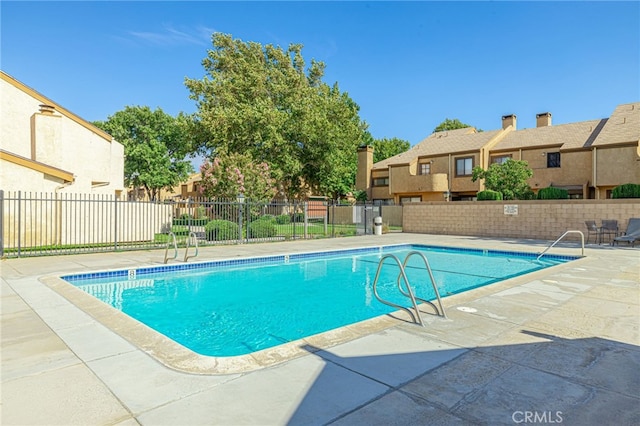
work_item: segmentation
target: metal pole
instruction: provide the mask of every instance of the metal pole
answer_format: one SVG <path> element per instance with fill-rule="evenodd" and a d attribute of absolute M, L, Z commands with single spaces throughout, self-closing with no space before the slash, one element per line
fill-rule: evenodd
<path fill-rule="evenodd" d="M 21 253 L 21 235 L 22 231 L 21 224 L 21 191 L 18 191 L 18 245 L 17 243 L 18 249 L 18 257 L 20 257 Z"/>
<path fill-rule="evenodd" d="M 335 213 L 336 215 L 335 208 L 335 200 L 332 200 L 332 237 L 335 238 Z"/>
<path fill-rule="evenodd" d="M 118 197 L 114 195 L 114 250 L 117 251 L 118 249 Z"/>
<path fill-rule="evenodd" d="M 304 239 L 307 239 L 308 237 L 308 202 L 305 201 L 304 204 Z"/>
<path fill-rule="evenodd" d="M 0 190 L 0 258 L 4 257 L 4 190 Z"/>
<path fill-rule="evenodd" d="M 238 234 L 238 243 L 242 245 L 243 239 L 243 235 L 242 210 L 242 203 L 238 201 L 238 213 L 239 211 L 238 218 L 239 229 Z"/>
<path fill-rule="evenodd" d="M 324 221 L 324 236 L 326 237 L 328 233 L 328 215 L 329 213 L 328 204 L 326 200 L 322 202 L 325 208 Z"/>

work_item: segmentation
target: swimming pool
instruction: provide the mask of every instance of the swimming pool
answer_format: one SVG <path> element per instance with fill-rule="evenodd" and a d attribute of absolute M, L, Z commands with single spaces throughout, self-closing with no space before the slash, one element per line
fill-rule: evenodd
<path fill-rule="evenodd" d="M 78 288 L 154 329 L 198 354 L 220 357 L 228 357 L 251 353 L 392 312 L 393 308 L 381 303 L 373 296 L 372 285 L 380 258 L 389 252 L 402 260 L 410 250 L 422 251 L 428 258 L 442 297 L 482 286 L 576 259 L 570 256 L 545 256 L 538 262 L 535 254 L 472 249 L 463 249 L 407 244 L 402 245 L 206 262 L 71 275 L 61 277 Z M 395 284 L 399 270 L 392 262 L 382 268 L 378 291 L 386 299 L 408 307 L 408 300 L 400 295 Z M 406 267 L 407 275 L 418 297 L 429 300 L 435 297 L 423 265 L 413 258 Z"/>

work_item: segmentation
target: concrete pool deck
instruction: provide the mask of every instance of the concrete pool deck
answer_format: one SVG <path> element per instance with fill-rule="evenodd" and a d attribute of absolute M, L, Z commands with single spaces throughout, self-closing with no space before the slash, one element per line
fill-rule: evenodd
<path fill-rule="evenodd" d="M 2 425 L 42 424 L 119 425 L 227 425 L 336 424 L 340 425 L 561 423 L 566 424 L 640 424 L 640 248 L 588 245 L 582 259 L 443 299 L 448 319 L 424 314 L 425 328 L 395 319 L 367 333 L 317 345 L 307 342 L 293 359 L 250 372 L 210 375 L 190 374 L 167 368 L 41 282 L 40 277 L 97 270 L 116 269 L 162 264 L 163 250 L 13 259 L 2 261 L 1 314 L 2 347 L 1 418 Z M 197 261 L 404 243 L 415 243 L 516 251 L 541 252 L 550 242 L 540 241 L 394 233 L 377 236 L 201 248 Z M 551 254 L 580 255 L 579 245 L 568 243 L 553 247 Z"/>

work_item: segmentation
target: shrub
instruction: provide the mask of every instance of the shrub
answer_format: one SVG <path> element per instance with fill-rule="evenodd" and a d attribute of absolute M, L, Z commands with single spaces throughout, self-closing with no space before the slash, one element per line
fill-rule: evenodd
<path fill-rule="evenodd" d="M 629 184 L 624 184 L 613 188 L 612 193 L 612 198 L 640 198 L 640 184 L 636 184 L 628 183 Z"/>
<path fill-rule="evenodd" d="M 477 193 L 477 201 L 494 200 L 502 200 L 503 196 L 501 192 L 490 190 L 485 190 Z"/>
<path fill-rule="evenodd" d="M 271 222 L 275 224 L 277 220 L 275 216 L 270 214 L 265 214 L 256 219 L 256 220 L 261 221 Z"/>
<path fill-rule="evenodd" d="M 569 199 L 569 195 L 567 190 L 565 189 L 553 187 L 546 187 L 548 188 L 543 188 L 539 190 L 537 195 L 537 199 L 541 200 L 546 199 Z"/>
<path fill-rule="evenodd" d="M 300 212 L 293 214 L 293 221 L 299 223 L 304 221 L 304 213 Z"/>
<path fill-rule="evenodd" d="M 277 235 L 277 229 L 275 223 L 275 217 L 273 220 L 269 218 L 266 219 L 262 218 L 249 223 L 249 238 L 266 238 L 273 237 Z"/>
<path fill-rule="evenodd" d="M 179 225 L 188 226 L 188 225 L 195 226 L 204 226 L 209 222 L 208 218 L 197 219 L 193 219 L 189 220 L 189 218 L 184 219 L 180 218 L 178 219 L 174 219 L 173 221 L 173 225 L 176 225 L 181 226 Z"/>
<path fill-rule="evenodd" d="M 239 229 L 237 224 L 233 222 L 225 220 L 212 220 L 205 225 L 206 239 L 210 241 L 219 241 L 226 240 L 237 239 L 239 234 Z"/>
<path fill-rule="evenodd" d="M 283 215 L 279 215 L 274 219 L 276 219 L 276 223 L 282 225 L 290 224 L 291 222 L 291 218 L 290 216 L 286 214 L 281 214 Z"/>
<path fill-rule="evenodd" d="M 189 231 L 189 229 L 187 226 L 183 226 L 177 225 L 179 226 L 174 225 L 172 228 L 172 232 L 177 236 L 184 235 L 184 236 L 188 235 Z"/>

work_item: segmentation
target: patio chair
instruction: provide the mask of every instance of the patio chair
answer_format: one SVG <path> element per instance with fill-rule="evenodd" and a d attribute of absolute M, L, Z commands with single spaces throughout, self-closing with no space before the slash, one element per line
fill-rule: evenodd
<path fill-rule="evenodd" d="M 636 241 L 640 241 L 640 218 L 630 218 L 628 223 L 626 232 L 621 235 L 616 237 L 612 239 L 611 245 L 615 245 L 615 243 L 622 241 L 630 243 L 633 248 Z"/>
<path fill-rule="evenodd" d="M 595 235 L 596 244 L 597 243 L 598 243 L 601 236 L 601 228 L 597 226 L 595 220 L 588 220 L 584 222 L 586 226 L 588 231 L 587 240 L 586 244 L 590 243 L 589 242 L 589 239 L 591 235 Z"/>
<path fill-rule="evenodd" d="M 607 235 L 610 243 L 613 239 L 619 235 L 618 220 L 602 220 L 600 231 L 600 240 L 601 244 L 604 236 Z"/>

